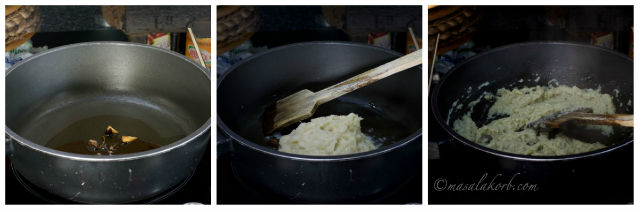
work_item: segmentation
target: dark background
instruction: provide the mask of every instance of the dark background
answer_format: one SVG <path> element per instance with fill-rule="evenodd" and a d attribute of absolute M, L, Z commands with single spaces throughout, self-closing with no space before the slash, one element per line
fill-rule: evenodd
<path fill-rule="evenodd" d="M 248 57 L 245 53 L 255 54 L 276 47 L 293 43 L 317 41 L 347 41 L 367 44 L 367 35 L 371 33 L 389 32 L 391 39 L 391 50 L 406 53 L 408 27 L 412 27 L 417 37 L 422 37 L 422 19 L 421 6 L 253 6 L 259 18 L 255 32 L 248 41 L 253 48 L 243 51 L 242 58 L 229 59 L 227 54 L 238 54 L 237 49 L 218 52 L 218 76 L 223 75 L 230 66 Z M 327 10 L 332 10 L 344 9 L 344 17 L 340 18 L 325 14 Z"/>
<path fill-rule="evenodd" d="M 257 6 L 257 10 L 260 15 L 260 29 L 251 39 L 255 46 L 266 46 L 270 48 L 287 44 L 310 41 L 349 41 L 367 43 L 366 37 L 367 33 L 386 32 L 391 32 L 395 34 L 392 39 L 397 45 L 392 46 L 392 50 L 404 52 L 406 39 L 407 27 L 412 26 L 416 36 L 421 36 L 421 6 L 346 6 L 346 17 L 340 21 L 344 24 L 340 27 L 329 24 L 323 15 L 321 6 Z"/>
<path fill-rule="evenodd" d="M 633 6 L 627 6 L 479 6 L 482 17 L 479 23 L 478 31 L 472 39 L 478 45 L 488 49 L 508 44 L 530 41 L 568 41 L 589 43 L 590 33 L 595 32 L 614 32 L 614 49 L 626 54 L 629 46 L 630 29 L 633 25 Z"/>

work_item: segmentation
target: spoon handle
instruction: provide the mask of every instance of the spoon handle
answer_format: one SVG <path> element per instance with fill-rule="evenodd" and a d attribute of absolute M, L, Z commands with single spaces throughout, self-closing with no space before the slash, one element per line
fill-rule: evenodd
<path fill-rule="evenodd" d="M 418 65 L 422 63 L 422 50 L 418 50 L 414 52 L 372 69 L 334 85 L 326 88 L 315 93 L 315 99 L 317 99 L 318 105 L 329 101 L 348 93 L 394 74 Z"/>
<path fill-rule="evenodd" d="M 547 125 L 555 128 L 555 126 L 567 121 L 573 120 L 588 124 L 599 125 L 608 125 L 628 127 L 633 127 L 633 114 L 599 114 L 580 112 L 573 112 L 555 120 L 554 121 L 546 122 Z"/>

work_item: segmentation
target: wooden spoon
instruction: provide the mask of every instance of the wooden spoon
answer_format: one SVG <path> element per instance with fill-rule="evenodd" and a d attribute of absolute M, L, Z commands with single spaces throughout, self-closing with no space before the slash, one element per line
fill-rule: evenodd
<path fill-rule="evenodd" d="M 548 136 L 553 137 L 561 131 L 564 135 L 586 143 L 594 143 L 598 142 L 607 146 L 613 144 L 612 140 L 608 135 L 604 135 L 600 129 L 596 129 L 585 127 L 585 124 L 590 125 L 607 125 L 629 127 L 633 127 L 633 114 L 592 114 L 593 110 L 590 108 L 576 108 L 572 109 L 568 109 L 548 115 L 526 125 L 525 128 L 532 128 L 539 132 L 549 132 Z"/>
<path fill-rule="evenodd" d="M 585 124 L 596 125 L 607 125 L 629 127 L 633 127 L 633 114 L 596 114 L 592 113 L 592 109 L 588 108 L 580 108 L 575 110 L 563 111 L 559 112 L 542 118 L 527 125 L 527 127 L 540 128 L 560 128 L 562 124 L 573 121 Z"/>
<path fill-rule="evenodd" d="M 325 103 L 357 89 L 368 85 L 374 82 L 399 72 L 413 67 L 422 63 L 422 49 L 409 54 L 355 76 L 344 81 L 324 89 L 317 92 L 313 92 L 307 89 L 302 90 L 280 100 L 268 107 L 263 114 L 263 130 L 264 134 L 270 134 L 274 131 L 287 126 L 291 124 L 311 117 L 319 105 Z"/>
<path fill-rule="evenodd" d="M 596 125 L 607 125 L 629 127 L 633 127 L 633 114 L 599 114 L 579 112 L 573 112 L 552 121 L 545 122 L 546 126 L 552 128 L 559 128 L 561 124 L 570 121 L 575 121 L 580 122 L 585 124 Z"/>

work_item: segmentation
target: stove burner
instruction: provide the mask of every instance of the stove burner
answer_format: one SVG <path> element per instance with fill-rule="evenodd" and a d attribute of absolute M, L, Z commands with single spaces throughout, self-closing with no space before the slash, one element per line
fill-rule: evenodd
<path fill-rule="evenodd" d="M 72 201 L 53 194 L 43 189 L 38 187 L 27 180 L 14 168 L 13 164 L 10 164 L 12 172 L 16 179 L 20 184 L 23 187 L 30 193 L 35 196 L 39 199 L 45 202 L 53 204 L 80 204 L 81 202 Z M 164 192 L 152 197 L 148 199 L 141 200 L 127 203 L 130 204 L 152 204 L 160 202 L 165 199 L 171 196 L 175 193 L 182 189 L 190 180 L 194 175 L 193 173 L 187 178 L 177 185 Z"/>

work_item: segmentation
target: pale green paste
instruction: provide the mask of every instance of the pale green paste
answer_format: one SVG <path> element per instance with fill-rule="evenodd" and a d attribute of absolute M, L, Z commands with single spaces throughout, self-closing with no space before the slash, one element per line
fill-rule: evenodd
<path fill-rule="evenodd" d="M 489 110 L 489 116 L 502 115 L 507 115 L 508 117 L 497 119 L 482 127 L 478 128 L 471 118 L 473 107 L 477 102 L 471 103 L 468 111 L 461 119 L 455 120 L 453 127 L 455 131 L 464 137 L 481 145 L 501 151 L 519 154 L 542 156 L 555 156 L 581 153 L 604 148 L 605 144 L 597 143 L 590 144 L 566 136 L 560 133 L 550 140 L 544 132 L 538 136 L 535 130 L 530 128 L 521 130 L 527 124 L 548 115 L 561 111 L 574 108 L 593 108 L 593 113 L 604 114 L 615 114 L 615 108 L 611 96 L 607 94 L 601 94 L 599 90 L 582 89 L 562 85 L 555 87 L 544 87 L 540 86 L 509 90 L 503 88 L 498 90 L 496 94 L 486 93 L 480 97 L 493 98 L 497 101 Z M 611 135 L 614 129 L 610 126 L 594 126 L 602 130 L 604 135 Z M 488 135 L 493 138 L 489 141 L 481 136 Z"/>

